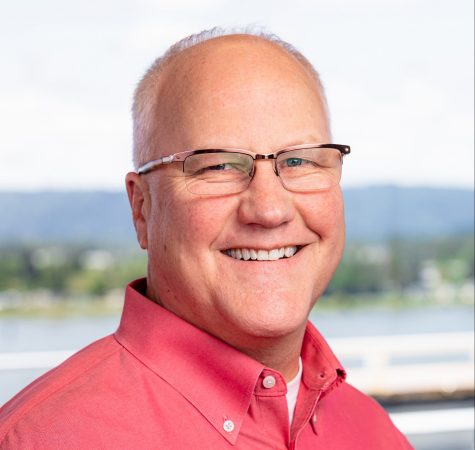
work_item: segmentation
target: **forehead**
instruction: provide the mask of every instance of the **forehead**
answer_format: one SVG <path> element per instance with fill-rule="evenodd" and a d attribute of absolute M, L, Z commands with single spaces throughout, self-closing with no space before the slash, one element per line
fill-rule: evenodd
<path fill-rule="evenodd" d="M 256 37 L 246 36 L 228 36 L 207 41 L 184 51 L 171 61 L 162 71 L 158 95 L 159 99 L 156 118 L 157 136 L 161 145 L 173 146 L 173 152 L 208 146 L 225 146 L 243 147 L 251 149 L 255 146 L 283 146 L 298 142 L 293 142 L 288 130 L 292 130 L 298 141 L 307 139 L 303 134 L 312 134 L 312 124 L 316 129 L 315 134 L 326 134 L 327 123 L 322 98 L 315 78 L 311 70 L 279 46 Z M 266 133 L 272 136 L 275 142 L 266 142 Z"/>
<path fill-rule="evenodd" d="M 256 78 L 284 79 L 297 81 L 316 87 L 315 79 L 310 68 L 306 66 L 293 55 L 276 44 L 255 36 L 233 35 L 213 39 L 203 42 L 185 50 L 172 59 L 169 65 L 163 72 L 162 80 L 170 86 L 170 81 L 182 86 L 191 82 L 203 89 L 207 87 L 209 82 L 213 82 L 213 87 L 221 82 L 248 83 Z"/>

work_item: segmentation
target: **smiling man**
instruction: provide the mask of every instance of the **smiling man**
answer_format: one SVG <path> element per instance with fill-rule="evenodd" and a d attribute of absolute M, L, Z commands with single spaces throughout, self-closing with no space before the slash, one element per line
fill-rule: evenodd
<path fill-rule="evenodd" d="M 350 152 L 349 146 L 332 143 L 324 94 L 317 73 L 300 53 L 275 37 L 242 34 L 221 35 L 216 30 L 181 40 L 153 64 L 137 87 L 134 103 L 134 160 L 137 172 L 128 173 L 126 181 L 138 242 L 148 253 L 148 278 L 129 284 L 119 331 L 86 348 L 36 382 L 3 407 L 1 413 L 0 448 L 175 449 L 346 449 L 358 450 L 411 448 L 378 404 L 345 383 L 345 372 L 323 338 L 307 320 L 310 310 L 325 289 L 340 260 L 344 244 L 343 200 L 339 185 L 343 156 Z"/>

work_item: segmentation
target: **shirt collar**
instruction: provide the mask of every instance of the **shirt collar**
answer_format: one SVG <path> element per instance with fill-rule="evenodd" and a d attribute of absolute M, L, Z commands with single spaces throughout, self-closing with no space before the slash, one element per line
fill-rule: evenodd
<path fill-rule="evenodd" d="M 303 363 L 303 370 L 302 381 L 309 389 L 321 391 L 326 394 L 340 383 L 346 379 L 346 372 L 324 338 L 318 331 L 311 322 L 308 322 L 302 348 L 301 355 Z M 304 370 L 309 364 L 312 370 Z"/>
<path fill-rule="evenodd" d="M 199 329 L 145 297 L 146 279 L 139 279 L 129 284 L 126 290 L 124 307 L 120 324 L 115 336 L 119 343 L 157 375 L 173 387 L 200 411 L 224 438 L 230 442 L 235 443 L 260 377 L 272 372 L 279 378 L 283 378 L 280 373 L 268 368 L 220 340 Z M 313 326 L 308 324 L 302 349 L 303 371 L 302 381 L 309 389 L 323 391 L 333 385 L 339 378 L 344 379 L 344 371 L 324 340 Z M 235 427 L 231 433 L 223 430 L 223 422 L 229 419 L 233 421 Z"/>

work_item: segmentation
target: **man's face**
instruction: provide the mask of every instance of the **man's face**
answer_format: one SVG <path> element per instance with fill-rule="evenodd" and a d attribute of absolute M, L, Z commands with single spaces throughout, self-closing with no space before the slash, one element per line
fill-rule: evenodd
<path fill-rule="evenodd" d="M 246 192 L 226 196 L 202 196 L 190 193 L 185 186 L 181 163 L 174 163 L 136 179 L 145 193 L 140 212 L 143 216 L 143 227 L 137 227 L 140 241 L 147 249 L 149 258 L 148 295 L 186 320 L 243 350 L 257 338 L 274 338 L 303 332 L 309 311 L 328 283 L 340 259 L 344 243 L 344 226 L 342 196 L 339 187 L 312 193 L 295 193 L 285 190 L 275 173 L 271 161 L 256 161 L 255 175 Z M 192 149 L 232 147 L 267 153 L 295 144 L 328 142 L 329 138 L 323 106 L 314 80 L 302 66 L 281 50 L 267 43 L 251 39 L 219 38 L 188 50 L 164 70 L 160 89 L 161 101 L 157 115 L 157 144 L 155 157 Z M 273 261 L 240 260 L 232 257 L 229 250 L 269 250 L 290 248 L 299 250 L 293 256 Z"/>

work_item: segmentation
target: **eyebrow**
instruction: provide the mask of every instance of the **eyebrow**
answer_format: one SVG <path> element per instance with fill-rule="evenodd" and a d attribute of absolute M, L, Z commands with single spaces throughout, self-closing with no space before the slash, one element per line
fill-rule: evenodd
<path fill-rule="evenodd" d="M 247 150 L 257 153 L 263 154 L 274 153 L 276 149 L 285 149 L 291 147 L 301 145 L 322 143 L 321 144 L 331 143 L 331 140 L 325 140 L 321 138 L 317 138 L 317 134 L 311 133 L 313 134 L 309 134 L 304 138 L 300 138 L 287 141 L 284 145 L 273 146 L 268 151 L 258 147 L 255 151 L 252 149 L 253 145 L 245 145 L 245 146 L 237 144 L 235 145 L 224 145 L 220 144 L 216 145 L 209 145 L 195 146 L 194 148 L 203 150 L 212 149 Z"/>

